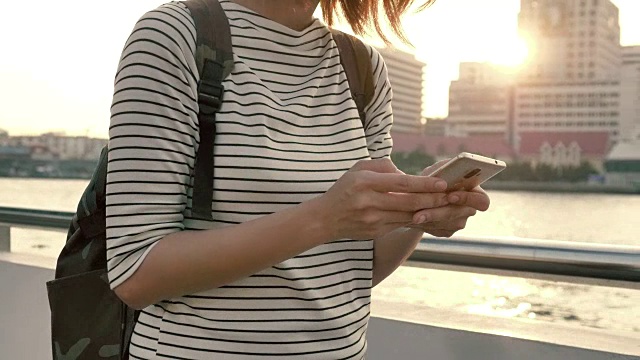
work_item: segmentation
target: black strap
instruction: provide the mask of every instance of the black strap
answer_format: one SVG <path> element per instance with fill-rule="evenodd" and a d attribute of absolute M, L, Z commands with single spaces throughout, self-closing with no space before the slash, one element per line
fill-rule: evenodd
<path fill-rule="evenodd" d="M 373 78 L 370 56 L 365 46 L 360 40 L 355 37 L 335 29 L 331 29 L 331 33 L 339 51 L 340 60 L 346 74 L 353 99 L 354 99 L 363 127 L 366 128 L 366 119 L 365 108 L 372 98 L 374 93 Z"/>
<path fill-rule="evenodd" d="M 125 328 L 123 333 L 122 350 L 122 354 L 120 360 L 129 359 L 129 353 L 130 343 L 134 328 L 137 322 L 139 315 L 141 311 L 132 309 L 127 306 L 123 305 L 123 320 L 125 324 Z"/>
<path fill-rule="evenodd" d="M 221 106 L 224 89 L 222 81 L 230 71 L 233 63 L 230 27 L 225 13 L 217 0 L 189 0 L 184 2 L 189 9 L 194 20 L 197 34 L 196 52 L 195 56 L 200 76 L 200 81 L 198 85 L 198 100 L 199 110 L 198 114 L 200 141 L 195 163 L 192 203 L 192 216 L 197 219 L 206 220 L 212 220 L 212 211 L 214 172 L 214 146 L 216 131 L 215 115 Z"/>
<path fill-rule="evenodd" d="M 212 220 L 212 210 L 214 174 L 215 165 L 213 153 L 216 131 L 215 115 L 221 106 L 224 89 L 222 81 L 233 69 L 233 54 L 229 22 L 218 0 L 187 0 L 183 2 L 190 11 L 195 24 L 197 34 L 195 59 L 200 76 L 200 82 L 198 86 L 198 100 L 199 110 L 198 114 L 200 142 L 195 161 L 192 203 L 192 216 L 197 219 Z M 373 97 L 374 89 L 370 57 L 364 44 L 357 38 L 336 30 L 331 31 L 338 47 L 342 64 L 347 76 L 352 96 L 356 104 L 363 127 L 366 127 L 365 108 Z"/>
<path fill-rule="evenodd" d="M 95 200 L 97 208 L 105 208 L 106 190 L 106 178 L 107 174 L 108 152 L 109 151 L 108 146 L 104 146 L 101 151 L 98 163 L 96 176 L 95 187 Z"/>

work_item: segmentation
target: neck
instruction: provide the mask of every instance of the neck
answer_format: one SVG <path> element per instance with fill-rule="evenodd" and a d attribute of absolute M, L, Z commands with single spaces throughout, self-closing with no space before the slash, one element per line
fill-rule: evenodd
<path fill-rule="evenodd" d="M 320 0 L 231 0 L 234 2 L 256 12 L 263 16 L 294 30 L 301 31 L 310 25 L 313 20 L 313 14 Z"/>

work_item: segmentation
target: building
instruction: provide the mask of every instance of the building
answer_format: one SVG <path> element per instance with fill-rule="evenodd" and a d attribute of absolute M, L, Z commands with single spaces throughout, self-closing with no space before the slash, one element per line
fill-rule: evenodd
<path fill-rule="evenodd" d="M 605 182 L 610 185 L 627 187 L 631 187 L 640 191 L 640 140 L 635 140 L 617 144 L 607 156 L 604 166 L 606 171 Z"/>
<path fill-rule="evenodd" d="M 636 139 L 640 139 L 640 46 L 622 47 L 621 89 L 620 110 L 620 136 L 621 140 L 628 141 Z"/>
<path fill-rule="evenodd" d="M 622 55 L 620 44 L 619 10 L 610 0 L 521 0 L 521 9 L 518 20 L 519 34 L 529 42 L 531 59 L 521 71 L 514 95 L 512 139 L 519 158 L 556 166 L 576 165 L 585 159 L 600 169 L 608 151 L 621 137 L 621 106 L 623 93 L 621 78 Z"/>
<path fill-rule="evenodd" d="M 446 125 L 447 124 L 446 119 L 440 118 L 424 118 L 422 122 L 424 123 L 424 129 L 423 133 L 427 135 L 436 136 L 445 136 L 447 130 Z"/>
<path fill-rule="evenodd" d="M 540 164 L 545 164 L 555 167 L 578 166 L 584 161 L 588 162 L 597 169 L 601 170 L 603 162 L 610 148 L 609 133 L 605 131 L 599 131 L 586 132 L 582 131 L 570 132 L 566 131 L 560 132 L 551 132 L 538 131 L 534 132 L 523 132 L 520 136 L 520 146 L 518 150 L 518 158 L 522 161 L 528 162 L 535 165 Z"/>
<path fill-rule="evenodd" d="M 461 63 L 459 69 L 459 78 L 451 83 L 449 91 L 449 112 L 446 122 L 446 136 L 500 135 L 508 138 L 510 122 L 511 104 L 513 78 L 505 67 L 486 63 Z"/>
<path fill-rule="evenodd" d="M 22 160 L 29 159 L 31 154 L 29 149 L 24 147 L 4 146 L 0 145 L 0 160 Z"/>
<path fill-rule="evenodd" d="M 108 143 L 106 139 L 91 138 L 82 136 L 81 137 L 67 136 L 63 134 L 55 133 L 47 133 L 37 136 L 15 136 L 9 137 L 5 140 L 6 146 L 25 147 L 31 149 L 32 157 L 40 159 L 81 160 L 91 160 L 98 159 L 102 148 Z"/>
<path fill-rule="evenodd" d="M 620 105 L 620 81 L 602 81 L 600 82 L 579 83 L 573 82 L 535 82 L 526 84 L 522 83 L 517 86 L 515 92 L 514 116 L 515 148 L 519 149 L 519 140 L 523 133 L 538 132 L 546 133 L 557 132 L 583 132 L 587 133 L 596 132 L 607 132 L 610 136 L 610 140 L 614 142 L 619 139 Z"/>
<path fill-rule="evenodd" d="M 523 74 L 524 79 L 528 81 L 569 80 L 588 81 L 618 79 L 621 60 L 619 16 L 619 9 L 609 0 L 521 0 L 521 7 L 518 22 L 519 34 L 528 41 L 533 56 Z"/>
<path fill-rule="evenodd" d="M 393 99 L 392 103 L 394 115 L 394 124 L 392 130 L 394 132 L 419 133 L 422 131 L 422 108 L 424 63 L 417 60 L 414 55 L 392 48 L 379 48 L 377 49 L 384 58 L 388 71 L 389 79 L 393 92 Z"/>
<path fill-rule="evenodd" d="M 409 133 L 396 133 L 392 135 L 394 143 L 394 153 L 409 153 L 415 151 L 421 151 L 439 160 L 454 157 L 463 151 L 475 153 L 509 162 L 515 159 L 515 154 L 512 148 L 506 141 L 502 135 L 481 135 L 460 137 L 408 134 Z"/>
<path fill-rule="evenodd" d="M 0 146 L 4 146 L 8 145 L 9 135 L 9 134 L 6 130 L 0 129 Z"/>

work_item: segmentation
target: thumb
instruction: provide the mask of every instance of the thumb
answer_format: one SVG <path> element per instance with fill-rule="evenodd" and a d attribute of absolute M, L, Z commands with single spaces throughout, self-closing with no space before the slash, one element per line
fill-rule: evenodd
<path fill-rule="evenodd" d="M 423 176 L 431 173 L 441 167 L 447 162 L 451 159 L 443 159 L 431 165 L 424 169 L 421 173 Z"/>
<path fill-rule="evenodd" d="M 382 159 L 364 160 L 358 161 L 351 169 L 355 171 L 370 171 L 380 173 L 402 173 L 393 163 L 389 158 L 380 158 Z"/>

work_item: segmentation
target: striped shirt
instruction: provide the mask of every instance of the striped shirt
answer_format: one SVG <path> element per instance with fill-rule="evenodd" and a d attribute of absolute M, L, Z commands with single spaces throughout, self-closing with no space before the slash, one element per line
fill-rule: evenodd
<path fill-rule="evenodd" d="M 212 223 L 191 218 L 192 185 L 195 155 L 199 144 L 197 91 L 198 75 L 195 60 L 195 27 L 188 10 L 178 2 L 168 3 L 145 14 L 137 23 L 125 45 L 117 72 L 111 114 L 107 184 L 107 254 L 110 284 L 113 289 L 130 277 L 159 239 L 173 232 L 231 226 L 284 209 L 321 195 L 358 160 L 388 157 L 391 151 L 391 93 L 386 68 L 378 52 L 368 46 L 374 72 L 375 96 L 366 109 L 367 120 L 363 130 L 334 41 L 327 27 L 317 19 L 303 31 L 292 30 L 232 2 L 222 0 L 222 5 L 230 21 L 235 65 L 233 72 L 224 80 L 224 101 L 216 117 L 217 131 L 214 147 L 216 175 L 213 187 Z M 131 359 L 237 359 L 256 358 L 359 359 L 364 357 L 372 280 L 373 242 L 344 239 L 324 244 L 246 278 L 221 287 L 183 297 L 167 299 L 142 310 L 130 346 Z"/>

